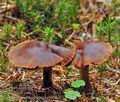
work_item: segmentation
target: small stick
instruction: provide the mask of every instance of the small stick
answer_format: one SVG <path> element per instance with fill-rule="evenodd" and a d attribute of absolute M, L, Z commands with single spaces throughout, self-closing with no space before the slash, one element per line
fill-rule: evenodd
<path fill-rule="evenodd" d="M 76 31 L 75 29 L 70 36 L 65 40 L 68 41 L 75 35 Z"/>

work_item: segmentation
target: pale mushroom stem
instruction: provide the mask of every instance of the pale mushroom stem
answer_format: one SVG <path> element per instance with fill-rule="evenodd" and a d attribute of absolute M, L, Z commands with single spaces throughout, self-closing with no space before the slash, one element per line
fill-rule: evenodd
<path fill-rule="evenodd" d="M 81 77 L 85 82 L 85 88 L 84 86 L 85 92 L 91 92 L 92 90 L 92 89 L 89 78 L 89 65 L 85 66 L 81 69 Z"/>
<path fill-rule="evenodd" d="M 45 69 L 44 67 L 43 74 L 43 86 L 44 88 L 48 87 L 52 87 L 52 83 L 53 85 L 52 80 L 52 67 L 46 67 Z"/>

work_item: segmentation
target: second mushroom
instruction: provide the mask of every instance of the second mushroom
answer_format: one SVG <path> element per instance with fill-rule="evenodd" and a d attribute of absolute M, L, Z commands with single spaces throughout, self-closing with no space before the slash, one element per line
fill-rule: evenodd
<path fill-rule="evenodd" d="M 89 78 L 89 65 L 92 64 L 99 65 L 106 61 L 109 57 L 112 54 L 113 50 L 112 46 L 104 42 L 96 41 L 88 41 L 84 42 L 79 42 L 77 48 L 76 47 L 77 52 L 76 50 L 76 55 L 72 63 L 73 63 L 73 65 L 77 68 L 81 70 L 81 76 L 83 80 L 84 80 L 86 84 L 85 87 L 85 91 L 87 92 L 91 92 L 91 86 Z"/>

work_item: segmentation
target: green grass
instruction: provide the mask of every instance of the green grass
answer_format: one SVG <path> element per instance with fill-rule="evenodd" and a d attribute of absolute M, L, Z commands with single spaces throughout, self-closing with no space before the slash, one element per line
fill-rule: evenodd
<path fill-rule="evenodd" d="M 116 34 L 117 33 L 119 32 L 118 25 L 120 24 L 120 20 L 114 19 L 116 18 L 107 17 L 105 18 L 103 18 L 105 19 L 101 21 L 101 22 L 97 24 L 96 31 L 97 36 L 100 40 L 104 40 L 107 39 L 107 41 L 111 42 L 112 40 L 112 36 L 113 38 Z"/>
<path fill-rule="evenodd" d="M 0 44 L 0 50 L 1 48 L 0 53 L 0 71 L 3 71 L 1 72 L 5 71 L 8 65 L 8 60 L 5 54 L 6 54 L 6 50 L 4 46 Z"/>
<path fill-rule="evenodd" d="M 44 35 L 43 41 L 44 39 L 44 41 L 52 43 L 53 41 L 54 33 L 54 29 L 50 27 L 45 27 L 43 31 Z"/>

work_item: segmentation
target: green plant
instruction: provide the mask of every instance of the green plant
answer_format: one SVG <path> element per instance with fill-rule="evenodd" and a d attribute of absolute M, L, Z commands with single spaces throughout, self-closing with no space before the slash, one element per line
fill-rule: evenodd
<path fill-rule="evenodd" d="M 85 86 L 85 81 L 83 80 L 74 80 L 71 84 L 72 87 L 75 88 L 79 88 Z"/>
<path fill-rule="evenodd" d="M 1 42 L 10 40 L 12 36 L 12 25 L 7 23 L 6 23 L 1 27 L 2 31 L 1 33 L 0 31 L 0 40 Z"/>
<path fill-rule="evenodd" d="M 54 3 L 50 3 L 50 1 L 42 0 L 37 0 L 35 4 L 34 4 L 32 8 L 32 12 L 35 12 L 32 14 L 36 15 L 31 19 L 33 20 L 32 25 L 33 28 L 36 28 L 36 26 L 40 26 L 38 27 L 42 29 L 45 27 L 49 25 L 52 25 L 52 22 L 51 17 L 52 19 L 54 12 L 53 14 Z M 29 18 L 31 18 L 30 16 Z"/>
<path fill-rule="evenodd" d="M 79 8 L 79 0 L 73 1 L 75 0 L 59 0 L 55 7 L 56 13 L 56 17 L 55 17 L 57 21 L 57 25 L 58 24 L 62 27 L 66 25 L 70 24 L 74 21 L 75 21 L 78 14 L 79 9 L 78 11 Z"/>
<path fill-rule="evenodd" d="M 67 67 L 67 70 L 65 74 L 67 78 L 68 77 L 70 73 L 71 74 L 73 71 L 73 67 L 75 67 L 71 65 Z"/>
<path fill-rule="evenodd" d="M 115 15 L 119 15 L 120 9 L 119 4 L 120 6 L 120 1 L 118 0 L 112 0 L 112 1 L 111 5 L 112 3 L 111 7 L 113 7 L 115 14 Z"/>
<path fill-rule="evenodd" d="M 2 28 L 2 31 L 0 35 L 0 40 L 1 42 L 10 40 L 13 36 L 12 34 L 13 34 L 12 26 L 13 27 L 11 24 L 5 23 Z"/>
<path fill-rule="evenodd" d="M 120 52 L 119 47 L 120 49 L 119 45 L 120 47 L 120 37 L 119 33 L 117 33 L 113 35 L 112 38 L 112 44 L 113 42 L 114 46 L 117 46 L 115 48 L 114 55 L 115 55 L 118 56 L 116 55 L 120 56 Z"/>
<path fill-rule="evenodd" d="M 5 23 L 3 27 L 3 32 L 5 36 L 10 37 L 10 36 L 12 32 L 12 25 L 7 23 Z"/>
<path fill-rule="evenodd" d="M 119 23 L 119 21 L 117 19 L 109 17 L 106 17 L 104 20 L 97 24 L 96 32 L 97 31 L 96 33 L 98 37 L 100 40 L 104 38 L 102 37 L 106 38 L 106 35 L 108 37 L 108 41 L 111 42 L 111 38 L 113 34 L 114 36 L 114 33 L 118 32 L 118 30 L 117 26 Z"/>
<path fill-rule="evenodd" d="M 85 86 L 85 82 L 82 80 L 74 80 L 73 82 L 72 80 L 71 87 L 69 88 L 64 90 L 65 99 L 66 98 L 69 100 L 75 100 L 79 97 L 81 97 L 81 96 L 80 92 L 81 88 Z"/>
<path fill-rule="evenodd" d="M 35 0 L 16 0 L 16 4 L 17 8 L 22 15 L 24 15 L 28 14 L 28 12 L 34 4 L 35 2 Z"/>
<path fill-rule="evenodd" d="M 41 31 L 41 29 L 43 29 L 47 26 L 51 26 L 55 28 L 56 28 L 56 27 L 60 29 L 64 28 L 64 26 L 66 26 L 75 21 L 76 23 L 77 21 L 77 17 L 79 9 L 79 0 L 73 1 L 75 0 L 62 0 L 56 1 L 40 0 L 31 0 L 33 1 L 27 0 L 16 0 L 16 4 L 19 12 L 20 12 L 19 17 L 24 18 L 27 23 L 26 24 L 26 25 L 30 32 L 31 30 L 35 36 L 38 37 Z"/>
<path fill-rule="evenodd" d="M 9 102 L 9 97 L 8 93 L 4 93 L 2 96 L 2 102 Z"/>
<path fill-rule="evenodd" d="M 73 23 L 72 26 L 74 30 L 79 30 L 80 28 L 80 24 L 76 23 Z"/>
<path fill-rule="evenodd" d="M 80 91 L 74 91 L 73 89 L 69 89 L 64 92 L 65 94 L 65 98 L 69 99 L 70 100 L 75 100 L 79 97 L 81 97 L 80 93 L 78 92 Z"/>
<path fill-rule="evenodd" d="M 114 34 L 114 36 L 112 38 L 113 43 L 118 44 L 120 41 L 120 37 L 119 33 L 118 33 Z"/>
<path fill-rule="evenodd" d="M 119 48 L 120 40 L 119 29 L 120 19 L 113 18 L 107 17 L 109 18 L 104 19 L 102 22 L 98 23 L 97 28 L 97 32 L 96 33 L 99 39 L 101 40 L 102 38 L 102 40 L 106 39 L 107 36 L 109 42 L 111 42 L 115 47 L 116 45 L 114 53 L 115 57 L 117 54 L 119 56 L 120 55 Z"/>
<path fill-rule="evenodd" d="M 54 30 L 52 27 L 45 27 L 43 31 L 44 35 L 44 39 L 43 40 L 51 43 L 53 41 L 54 33 L 53 34 Z"/>
<path fill-rule="evenodd" d="M 24 30 L 24 24 L 22 22 L 18 22 L 16 25 L 16 31 L 15 36 L 17 39 L 21 39 L 22 35 L 22 31 Z"/>
<path fill-rule="evenodd" d="M 5 55 L 6 51 L 6 50 L 0 43 L 0 50 L 1 48 L 0 53 L 0 71 L 5 71 L 6 68 L 8 64 L 8 61 Z"/>
<path fill-rule="evenodd" d="M 26 22 L 26 27 L 30 30 L 28 31 L 32 31 L 34 36 L 38 37 L 41 31 L 41 29 L 45 29 L 43 28 L 51 24 L 52 26 L 52 23 L 49 23 L 53 21 L 51 19 L 53 15 L 53 11 L 54 3 L 49 2 L 51 1 L 43 0 L 16 0 L 16 3 L 18 12 L 20 12 L 19 17 L 23 18 L 27 23 Z"/>

